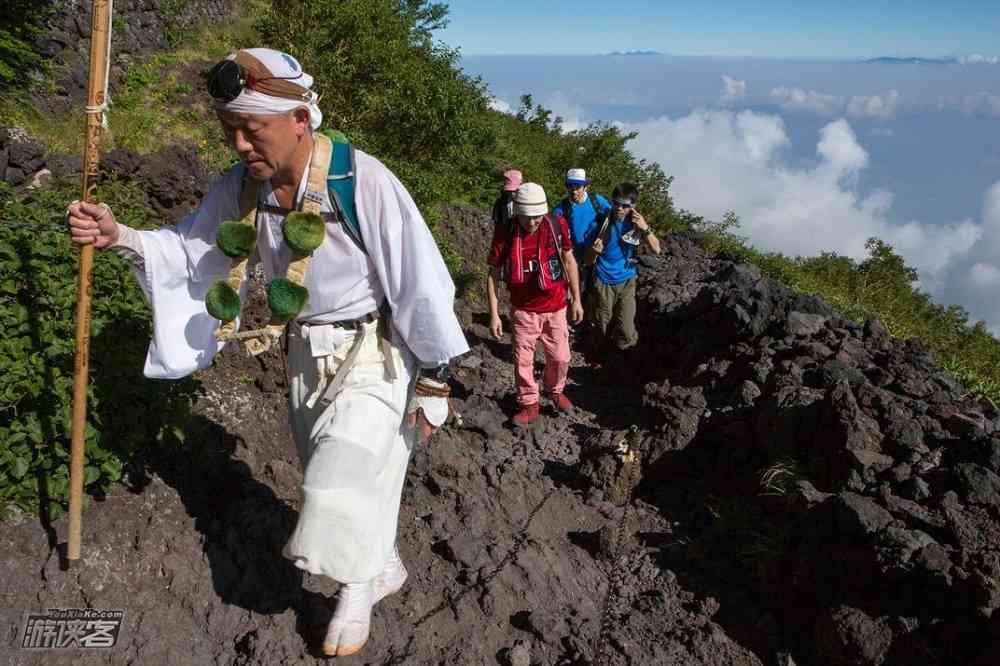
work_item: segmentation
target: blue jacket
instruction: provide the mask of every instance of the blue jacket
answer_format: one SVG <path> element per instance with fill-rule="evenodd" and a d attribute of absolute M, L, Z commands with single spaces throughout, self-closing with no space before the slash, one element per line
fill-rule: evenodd
<path fill-rule="evenodd" d="M 574 247 L 578 253 L 587 242 L 587 234 L 597 218 L 598 213 L 591 204 L 589 197 L 581 203 L 572 203 L 572 215 L 567 214 L 567 199 L 562 200 L 554 207 L 553 212 L 556 216 L 561 216 L 567 219 Z M 593 194 L 594 198 L 601 209 L 599 214 L 603 215 L 609 212 L 611 207 L 609 201 L 599 194 Z"/>

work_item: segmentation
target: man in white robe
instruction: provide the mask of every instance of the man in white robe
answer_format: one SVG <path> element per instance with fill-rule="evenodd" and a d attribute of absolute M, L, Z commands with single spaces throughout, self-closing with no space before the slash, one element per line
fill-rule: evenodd
<path fill-rule="evenodd" d="M 414 202 L 400 181 L 377 159 L 356 150 L 355 187 L 357 216 L 364 249 L 358 246 L 335 220 L 328 192 L 322 191 L 321 209 L 326 220 L 324 241 L 312 255 L 304 283 L 309 295 L 306 306 L 287 327 L 291 425 L 303 470 L 302 501 L 297 527 L 283 551 L 300 568 L 344 583 L 322 648 L 327 655 L 348 655 L 360 650 L 368 638 L 371 610 L 378 600 L 400 589 L 407 575 L 394 544 L 404 475 L 415 439 L 426 440 L 447 419 L 447 362 L 469 349 L 453 310 L 454 286 L 439 251 Z M 216 230 L 221 222 L 241 218 L 240 198 L 245 176 L 258 183 L 256 254 L 268 278 L 284 276 L 293 255 L 283 238 L 282 222 L 287 212 L 301 208 L 321 114 L 310 78 L 292 56 L 268 49 L 249 49 L 230 56 L 213 70 L 208 83 L 222 127 L 241 160 L 214 185 L 197 209 L 176 226 L 141 232 L 117 223 L 108 206 L 73 202 L 67 212 L 73 241 L 113 250 L 129 259 L 153 311 L 154 331 L 143 372 L 149 377 L 178 378 L 208 366 L 225 343 L 215 336 L 221 323 L 206 311 L 206 294 L 214 282 L 227 277 L 233 262 L 216 245 Z M 391 313 L 391 327 L 385 327 L 386 310 Z"/>

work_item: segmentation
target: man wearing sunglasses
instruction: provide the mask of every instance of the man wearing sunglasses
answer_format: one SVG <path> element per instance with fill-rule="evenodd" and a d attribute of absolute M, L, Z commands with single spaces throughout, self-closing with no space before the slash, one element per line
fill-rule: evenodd
<path fill-rule="evenodd" d="M 614 189 L 612 197 L 612 212 L 601 226 L 593 223 L 587 235 L 588 244 L 596 255 L 593 285 L 589 294 L 592 326 L 591 350 L 599 364 L 613 370 L 607 359 L 617 351 L 618 355 L 637 343 L 638 335 L 635 325 L 636 297 L 636 275 L 635 260 L 640 244 L 657 254 L 660 252 L 660 245 L 645 219 L 634 207 L 640 193 L 633 183 L 622 183 Z"/>
<path fill-rule="evenodd" d="M 208 76 L 208 89 L 227 140 L 241 159 L 211 189 L 197 209 L 176 226 L 141 232 L 117 223 L 108 206 L 74 202 L 67 210 L 72 240 L 112 250 L 129 259 L 152 308 L 154 336 L 146 359 L 146 376 L 176 379 L 208 366 L 226 341 L 219 339 L 220 321 L 207 312 L 210 292 L 221 280 L 232 279 L 245 296 L 250 274 L 226 252 L 222 222 L 242 220 L 252 227 L 247 262 L 258 260 L 269 278 L 295 277 L 308 298 L 286 326 L 280 318 L 274 329 L 285 332 L 288 358 L 290 418 L 304 476 L 298 523 L 283 552 L 298 568 L 342 582 L 338 603 L 322 647 L 327 656 L 357 653 L 368 639 L 372 608 L 380 599 L 399 590 L 408 575 L 395 548 L 399 504 L 410 452 L 417 438 L 424 442 L 448 418 L 448 361 L 469 350 L 453 309 L 454 285 L 431 234 L 405 187 L 379 160 L 355 150 L 350 174 L 333 174 L 334 145 L 317 131 L 323 119 L 311 78 L 290 55 L 268 49 L 241 50 L 215 66 Z M 304 256 L 285 225 L 302 209 L 312 210 L 312 248 Z M 349 229 L 340 194 L 330 182 L 352 178 L 351 205 L 357 230 Z"/>

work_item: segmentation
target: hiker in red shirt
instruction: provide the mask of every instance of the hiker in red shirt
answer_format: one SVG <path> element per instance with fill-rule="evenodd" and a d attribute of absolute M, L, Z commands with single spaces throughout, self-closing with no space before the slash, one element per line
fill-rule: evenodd
<path fill-rule="evenodd" d="M 567 378 L 570 356 L 566 288 L 568 283 L 571 296 L 570 316 L 574 325 L 583 319 L 577 266 L 573 253 L 572 238 L 565 218 L 549 216 L 546 196 L 542 186 L 526 182 L 518 188 L 514 201 L 515 216 L 511 223 L 495 225 L 488 263 L 490 267 L 487 282 L 492 334 L 499 340 L 503 333 L 498 307 L 496 284 L 501 280 L 507 282 L 510 293 L 517 397 L 520 408 L 513 418 L 515 425 L 524 426 L 534 421 L 539 415 L 539 391 L 534 376 L 534 353 L 539 338 L 543 344 L 546 360 L 543 381 L 544 390 L 558 411 L 571 412 L 573 405 L 563 393 Z"/>

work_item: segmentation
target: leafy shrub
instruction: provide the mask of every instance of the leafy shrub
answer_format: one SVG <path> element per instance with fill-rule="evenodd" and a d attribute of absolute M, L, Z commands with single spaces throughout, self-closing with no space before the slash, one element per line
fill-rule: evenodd
<path fill-rule="evenodd" d="M 13 84 L 24 83 L 30 71 L 40 63 L 40 57 L 33 44 L 40 33 L 40 27 L 51 10 L 49 3 L 36 0 L 6 0 L 4 10 L 0 14 L 0 91 Z"/>
<path fill-rule="evenodd" d="M 62 513 L 68 498 L 68 464 L 75 340 L 78 254 L 61 225 L 66 204 L 78 195 L 76 183 L 66 183 L 36 191 L 31 201 L 18 200 L 7 188 L 0 189 L 0 321 L 4 334 L 0 338 L 0 513 L 14 506 L 30 512 L 47 512 L 52 519 Z M 142 367 L 150 335 L 149 312 L 143 297 L 124 261 L 110 253 L 96 253 L 92 297 L 91 374 L 88 392 L 85 482 L 88 494 L 104 494 L 121 476 L 140 448 L 182 440 L 182 428 L 198 383 L 193 380 L 162 382 L 143 379 Z M 112 181 L 101 187 L 100 198 L 113 206 L 121 222 L 142 228 L 154 217 L 141 191 Z"/>

